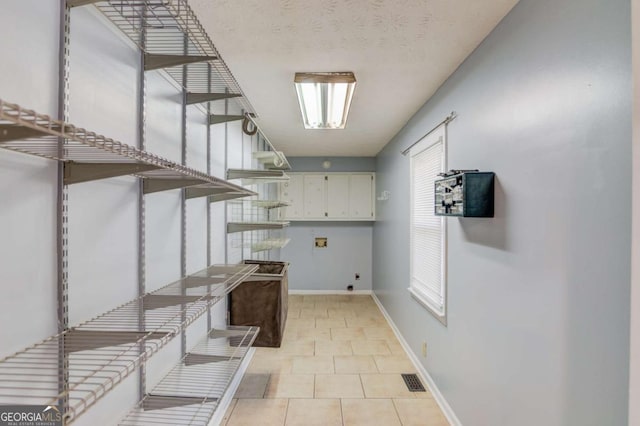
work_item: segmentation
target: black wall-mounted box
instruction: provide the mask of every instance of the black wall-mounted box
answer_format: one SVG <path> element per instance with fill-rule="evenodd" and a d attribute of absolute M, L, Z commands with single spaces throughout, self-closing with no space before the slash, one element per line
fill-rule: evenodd
<path fill-rule="evenodd" d="M 468 217 L 494 217 L 494 180 L 495 174 L 492 172 L 482 172 L 468 171 L 447 176 L 434 182 L 435 188 L 435 216 L 441 216 Z"/>

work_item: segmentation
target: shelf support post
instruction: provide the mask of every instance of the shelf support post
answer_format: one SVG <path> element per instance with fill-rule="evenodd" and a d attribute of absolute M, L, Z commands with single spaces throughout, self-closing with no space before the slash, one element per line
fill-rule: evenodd
<path fill-rule="evenodd" d="M 146 88 L 145 57 L 144 51 L 146 47 L 146 24 L 145 20 L 147 11 L 147 3 L 143 4 L 140 40 L 138 79 L 138 108 L 137 112 L 138 116 L 138 148 L 144 150 L 146 146 Z M 137 197 L 138 231 L 137 239 L 138 257 L 138 276 L 137 291 L 138 297 L 142 297 L 146 292 L 146 210 L 144 185 L 145 179 L 138 179 Z M 146 361 L 142 361 L 138 370 L 138 399 L 142 401 L 146 393 Z M 145 314 L 142 302 L 138 308 L 138 331 L 144 332 L 146 328 Z M 145 342 L 140 342 L 138 350 L 141 355 L 145 350 Z"/>
<path fill-rule="evenodd" d="M 206 201 L 206 213 L 207 217 L 206 222 L 206 230 L 207 234 L 206 241 L 206 245 L 207 267 L 212 264 L 211 233 L 211 203 Z M 207 174 L 211 176 L 211 126 L 207 119 L 206 130 L 206 150 Z M 208 92 L 211 92 L 212 73 L 211 65 L 210 62 L 207 66 L 207 88 Z M 207 311 L 207 333 L 212 329 L 211 306 L 208 306 Z M 211 116 L 211 104 L 207 101 L 207 117 Z M 210 285 L 207 288 L 209 294 L 211 294 L 212 289 Z M 189 92 L 187 95 L 187 104 L 189 101 Z M 185 196 L 189 196 L 188 190 Z M 195 94 L 191 94 L 193 99 Z"/>
<path fill-rule="evenodd" d="M 58 333 L 66 332 L 69 326 L 68 305 L 68 222 L 67 218 L 68 210 L 68 191 L 65 181 L 65 170 L 63 162 L 59 162 L 57 173 L 57 223 L 56 227 L 57 235 L 56 239 L 57 275 L 57 323 Z M 58 119 L 67 122 L 69 117 L 69 61 L 70 11 L 65 0 L 59 0 L 59 23 L 58 80 Z M 67 423 L 67 415 L 69 411 L 69 399 L 68 395 L 69 383 L 69 359 L 65 346 L 64 339 L 59 339 L 58 352 L 58 395 L 65 395 L 58 402 L 60 411 L 63 415 L 63 424 Z M 64 158 L 64 138 L 60 137 L 58 141 L 58 158 Z"/>
<path fill-rule="evenodd" d="M 187 160 L 187 96 L 188 74 L 188 66 L 183 64 L 182 81 L 182 103 L 181 126 L 181 161 L 182 165 L 186 166 Z M 186 277 L 187 247 L 187 232 L 186 195 L 186 191 L 183 187 L 181 191 L 181 241 L 180 252 L 181 256 L 180 263 L 181 278 Z M 187 348 L 186 333 L 183 329 L 181 332 L 181 355 L 185 356 Z M 188 38 L 185 33 L 183 41 L 183 54 L 188 56 Z M 181 313 L 183 323 L 186 319 L 184 305 Z M 181 290 L 181 294 L 186 295 L 186 287 L 183 283 Z"/>

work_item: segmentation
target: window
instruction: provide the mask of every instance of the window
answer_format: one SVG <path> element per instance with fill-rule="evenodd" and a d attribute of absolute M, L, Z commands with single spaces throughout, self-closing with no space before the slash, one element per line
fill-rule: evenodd
<path fill-rule="evenodd" d="M 411 199 L 410 203 L 410 284 L 409 291 L 414 298 L 422 304 L 444 324 L 446 324 L 446 268 L 445 223 L 443 218 L 434 215 L 434 181 L 439 178 L 438 173 L 445 170 L 445 150 L 446 131 L 444 125 L 425 137 L 410 150 Z"/>

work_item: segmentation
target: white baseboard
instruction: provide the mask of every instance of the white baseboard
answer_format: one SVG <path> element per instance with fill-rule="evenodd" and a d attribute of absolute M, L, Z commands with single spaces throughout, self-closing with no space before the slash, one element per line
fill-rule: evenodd
<path fill-rule="evenodd" d="M 249 350 L 234 377 L 223 397 L 219 402 L 216 410 L 208 426 L 217 426 L 221 425 L 225 415 L 230 405 L 249 364 L 255 353 L 255 348 L 251 347 Z"/>
<path fill-rule="evenodd" d="M 433 395 L 435 400 L 440 407 L 444 415 L 452 426 L 462 426 L 462 424 L 455 414 L 453 410 L 444 397 L 436 385 L 429 373 L 421 363 L 416 355 L 411 349 L 382 304 L 374 293 L 372 293 L 372 297 L 380 309 L 405 351 L 417 370 L 422 379 L 426 384 L 429 390 Z"/>
<path fill-rule="evenodd" d="M 373 291 L 369 290 L 355 290 L 351 291 L 345 290 L 301 290 L 289 289 L 289 294 L 292 295 L 371 295 Z"/>

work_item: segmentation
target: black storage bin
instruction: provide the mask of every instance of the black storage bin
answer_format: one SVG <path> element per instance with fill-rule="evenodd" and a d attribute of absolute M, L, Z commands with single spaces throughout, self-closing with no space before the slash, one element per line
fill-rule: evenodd
<path fill-rule="evenodd" d="M 288 263 L 275 261 L 244 260 L 243 264 L 259 264 L 259 269 L 230 293 L 229 300 L 230 325 L 256 326 L 260 327 L 260 331 L 253 345 L 261 347 L 280 347 L 286 323 L 288 308 Z"/>

